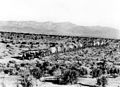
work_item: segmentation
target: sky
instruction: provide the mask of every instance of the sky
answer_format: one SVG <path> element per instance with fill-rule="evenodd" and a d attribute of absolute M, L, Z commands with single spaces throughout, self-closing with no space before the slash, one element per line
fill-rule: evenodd
<path fill-rule="evenodd" d="M 0 21 L 34 21 L 43 22 L 47 21 L 60 22 L 71 22 L 78 25 L 85 26 L 106 26 L 116 28 L 120 30 L 120 0 L 0 0 Z"/>

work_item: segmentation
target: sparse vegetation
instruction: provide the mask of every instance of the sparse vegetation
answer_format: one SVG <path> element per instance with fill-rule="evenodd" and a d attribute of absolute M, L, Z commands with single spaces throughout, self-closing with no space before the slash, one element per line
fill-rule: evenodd
<path fill-rule="evenodd" d="M 20 80 L 23 87 L 32 87 L 33 84 L 31 82 L 32 80 L 27 79 L 30 77 L 40 81 L 42 77 L 43 79 L 44 77 L 43 82 L 47 81 L 55 83 L 60 85 L 65 84 L 76 84 L 80 83 L 82 85 L 83 83 L 79 81 L 79 79 L 84 78 L 96 79 L 97 84 L 98 86 L 102 85 L 102 87 L 105 87 L 107 84 L 107 79 L 109 79 L 109 77 L 115 78 L 119 77 L 120 73 L 119 62 L 120 64 L 120 58 L 119 60 L 120 54 L 120 40 L 114 39 L 99 38 L 89 37 L 75 37 L 66 36 L 48 35 L 32 34 L 8 32 L 0 32 L 1 38 L 2 36 L 1 46 L 4 50 L 5 51 L 0 50 L 1 54 L 0 57 L 4 59 L 9 56 L 8 60 L 9 59 L 15 58 L 13 59 L 17 61 L 9 61 L 1 66 L 0 65 L 1 69 L 4 73 L 4 74 L 8 74 L 12 76 L 19 76 L 24 80 Z M 106 73 L 107 77 L 102 76 Z M 18 60 L 22 62 L 17 62 Z M 28 76 L 26 75 L 24 74 L 28 74 Z M 88 85 L 90 84 L 86 84 L 84 85 Z"/>

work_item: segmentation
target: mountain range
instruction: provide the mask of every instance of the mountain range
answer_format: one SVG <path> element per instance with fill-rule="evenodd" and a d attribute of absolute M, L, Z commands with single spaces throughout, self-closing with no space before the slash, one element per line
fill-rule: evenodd
<path fill-rule="evenodd" d="M 57 23 L 53 22 L 43 22 L 27 21 L 0 21 L 0 31 L 15 32 L 30 33 L 43 34 L 58 35 L 66 35 L 75 36 L 90 37 L 96 37 L 107 38 L 120 39 L 119 30 L 112 28 L 108 27 L 96 26 L 82 26 L 78 25 L 68 22 L 61 22 Z"/>

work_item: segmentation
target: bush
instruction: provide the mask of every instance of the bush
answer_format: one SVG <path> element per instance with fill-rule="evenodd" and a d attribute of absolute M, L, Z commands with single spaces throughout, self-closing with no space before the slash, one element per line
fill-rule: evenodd
<path fill-rule="evenodd" d="M 23 78 L 20 80 L 20 84 L 23 86 L 21 87 L 33 87 L 33 85 L 31 81 L 30 79 L 29 81 L 29 76 L 28 76 L 24 75 L 26 76 L 20 76 Z"/>
<path fill-rule="evenodd" d="M 77 83 L 78 72 L 74 70 L 70 70 L 69 68 L 69 70 L 65 70 L 61 76 L 60 79 L 60 83 L 63 84 L 73 84 Z"/>
<path fill-rule="evenodd" d="M 97 85 L 100 86 L 105 87 L 107 83 L 107 79 L 106 76 L 103 75 L 97 79 Z"/>
<path fill-rule="evenodd" d="M 39 79 L 40 79 L 42 75 L 42 71 L 38 68 L 33 68 L 35 69 L 30 70 L 31 75 L 32 74 L 34 78 Z"/>

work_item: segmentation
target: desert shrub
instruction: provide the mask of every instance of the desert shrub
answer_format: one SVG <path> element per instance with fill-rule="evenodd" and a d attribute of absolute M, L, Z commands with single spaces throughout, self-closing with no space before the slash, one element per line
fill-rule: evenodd
<path fill-rule="evenodd" d="M 59 72 L 60 69 L 58 64 L 54 64 L 56 65 L 52 65 L 49 67 L 48 74 L 52 76 L 54 75 L 55 77 L 55 73 L 58 72 Z"/>
<path fill-rule="evenodd" d="M 81 77 L 88 74 L 88 73 L 87 69 L 86 69 L 82 67 L 79 69 L 78 70 L 80 78 Z"/>
<path fill-rule="evenodd" d="M 34 78 L 39 79 L 40 79 L 42 75 L 42 71 L 38 68 L 33 68 L 35 69 L 30 70 L 31 75 L 32 74 Z"/>
<path fill-rule="evenodd" d="M 29 75 L 25 75 L 20 77 L 23 79 L 20 79 L 20 83 L 22 86 L 23 87 L 33 87 L 31 79 L 29 79 Z"/>
<path fill-rule="evenodd" d="M 77 71 L 68 69 L 69 70 L 65 70 L 63 74 L 61 75 L 60 79 L 60 83 L 63 84 L 73 84 L 77 83 L 78 72 Z"/>
<path fill-rule="evenodd" d="M 9 73 L 9 70 L 8 69 L 4 69 L 4 73 L 7 74 Z"/>
<path fill-rule="evenodd" d="M 102 75 L 102 70 L 97 68 L 94 68 L 90 73 L 93 78 L 94 78 L 98 77 Z"/>
<path fill-rule="evenodd" d="M 103 75 L 101 76 L 97 79 L 97 85 L 100 86 L 105 87 L 107 84 L 107 77 Z"/>

